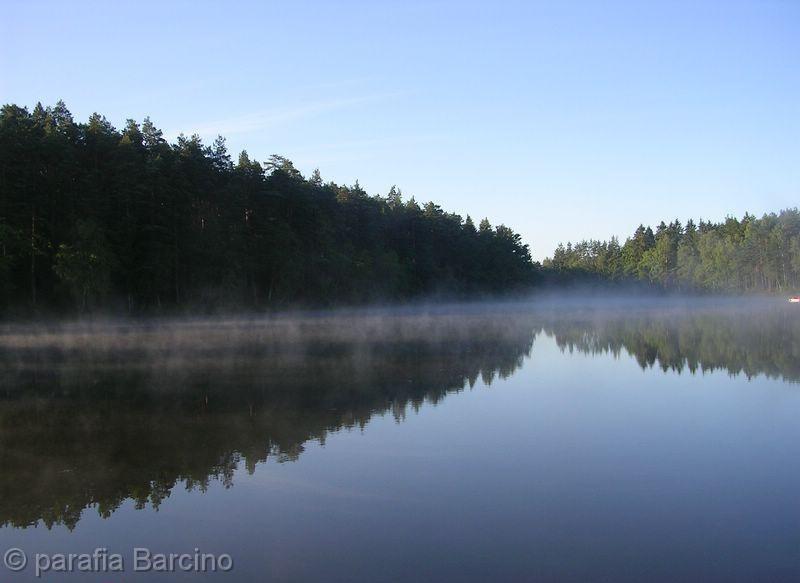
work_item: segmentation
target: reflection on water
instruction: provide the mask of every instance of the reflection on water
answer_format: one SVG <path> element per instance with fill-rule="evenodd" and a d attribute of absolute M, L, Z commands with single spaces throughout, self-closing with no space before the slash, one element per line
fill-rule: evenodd
<path fill-rule="evenodd" d="M 642 368 L 657 366 L 666 371 L 706 372 L 722 369 L 734 375 L 743 374 L 749 378 L 761 374 L 774 378 L 793 381 L 800 381 L 800 311 L 787 306 L 756 309 L 708 309 L 686 313 L 678 309 L 646 310 L 635 310 L 622 313 L 598 313 L 551 320 L 545 326 L 548 332 L 554 335 L 561 348 L 591 354 L 611 353 L 617 355 L 623 350 L 635 358 Z"/>
<path fill-rule="evenodd" d="M 593 310 L 581 309 L 538 310 L 522 306 L 382 314 L 366 313 L 245 320 L 69 325 L 49 328 L 10 326 L 0 330 L 0 526 L 25 528 L 37 525 L 75 527 L 90 508 L 109 518 L 129 499 L 139 508 L 158 507 L 179 486 L 203 492 L 213 480 L 230 486 L 239 467 L 251 473 L 270 468 L 256 465 L 267 460 L 296 461 L 310 442 L 321 442 L 341 428 L 363 428 L 372 416 L 390 414 L 400 423 L 409 412 L 440 403 L 450 393 L 508 377 L 539 357 L 537 337 L 551 338 L 562 351 L 626 360 L 628 353 L 644 369 L 659 367 L 671 375 L 723 370 L 750 378 L 759 375 L 791 382 L 800 381 L 800 310 L 775 305 L 743 307 L 688 309 L 673 307 Z"/>
<path fill-rule="evenodd" d="M 250 472 L 270 455 L 287 462 L 297 458 L 308 440 L 324 441 L 328 431 L 364 426 L 373 414 L 389 411 L 398 419 L 427 402 L 436 405 L 448 392 L 474 385 L 479 376 L 488 384 L 494 376 L 509 377 L 530 351 L 534 337 L 529 322 L 471 316 L 391 317 L 280 319 L 268 322 L 207 322 L 146 327 L 110 326 L 65 329 L 47 332 L 12 330 L 3 337 L 4 397 L 0 406 L 0 523 L 17 526 L 65 524 L 74 527 L 86 507 L 94 506 L 107 517 L 128 497 L 141 506 L 158 506 L 179 481 L 202 490 L 212 478 L 228 483 L 236 467 L 243 462 Z"/>

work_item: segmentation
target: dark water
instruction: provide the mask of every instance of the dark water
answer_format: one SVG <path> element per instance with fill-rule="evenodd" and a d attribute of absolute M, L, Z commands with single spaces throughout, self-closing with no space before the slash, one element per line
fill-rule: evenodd
<path fill-rule="evenodd" d="M 89 573 L 103 568 L 98 563 L 75 573 L 45 572 L 40 580 L 61 581 L 409 581 L 794 581 L 800 572 L 800 308 L 769 301 L 717 305 L 615 305 L 602 308 L 511 306 L 288 317 L 270 319 L 0 328 L 0 553 L 15 547 L 25 552 L 29 565 L 16 574 L 0 563 L 0 580 L 36 581 L 35 562 L 104 548 L 123 557 L 125 572 Z M 233 569 L 214 573 L 133 571 L 133 548 L 159 553 L 230 554 Z"/>

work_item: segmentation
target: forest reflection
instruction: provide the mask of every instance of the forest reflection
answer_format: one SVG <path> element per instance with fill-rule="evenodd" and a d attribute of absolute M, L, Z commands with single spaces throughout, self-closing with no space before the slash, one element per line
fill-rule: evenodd
<path fill-rule="evenodd" d="M 0 524 L 24 527 L 38 524 L 75 526 L 86 508 L 95 506 L 102 516 L 110 516 L 125 500 L 132 499 L 138 507 L 158 507 L 178 483 L 203 490 L 214 478 L 229 486 L 236 468 L 242 463 L 251 472 L 271 455 L 282 461 L 296 460 L 309 440 L 324 441 L 329 431 L 363 427 L 373 415 L 389 413 L 399 420 L 425 403 L 437 404 L 447 393 L 512 374 L 532 348 L 533 336 L 530 323 L 463 315 L 457 317 L 404 315 L 391 317 L 325 318 L 285 318 L 262 322 L 217 321 L 134 326 L 70 326 L 56 330 L 14 329 L 2 336 L 4 393 L 0 408 Z"/>
<path fill-rule="evenodd" d="M 723 370 L 735 376 L 741 374 L 749 378 L 761 375 L 786 381 L 800 382 L 800 309 L 771 302 L 749 302 L 687 311 L 680 307 L 652 310 L 639 308 L 607 311 L 587 310 L 567 316 L 551 313 L 543 318 L 542 325 L 547 333 L 553 336 L 561 349 L 589 354 L 611 354 L 618 357 L 623 352 L 633 357 L 643 369 L 658 367 L 664 371 L 700 373 Z"/>
<path fill-rule="evenodd" d="M 203 490 L 215 479 L 229 487 L 238 466 L 250 472 L 270 457 L 283 461 L 296 460 L 310 440 L 324 442 L 331 431 L 364 427 L 373 415 L 391 414 L 400 422 L 408 412 L 439 403 L 447 394 L 512 375 L 531 354 L 537 334 L 551 335 L 562 350 L 594 354 L 631 354 L 643 368 L 656 367 L 677 372 L 721 369 L 750 376 L 761 374 L 793 381 L 800 380 L 800 333 L 797 314 L 782 307 L 756 310 L 535 310 L 520 308 L 370 315 L 310 316 L 261 320 L 222 320 L 67 325 L 49 328 L 10 326 L 0 330 L 0 468 L 0 526 L 64 525 L 72 529 L 89 507 L 108 517 L 128 499 L 140 508 L 158 507 L 176 486 Z"/>

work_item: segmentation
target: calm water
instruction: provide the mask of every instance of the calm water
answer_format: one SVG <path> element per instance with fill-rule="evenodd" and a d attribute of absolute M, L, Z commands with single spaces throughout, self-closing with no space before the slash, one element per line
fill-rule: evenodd
<path fill-rule="evenodd" d="M 91 553 L 100 546 L 123 557 L 125 573 L 44 573 L 44 581 L 411 581 L 794 581 L 800 571 L 800 308 L 768 301 L 718 305 L 614 305 L 599 309 L 512 306 L 288 317 L 270 319 L 0 328 L 0 553 L 15 546 L 27 553 L 28 567 L 14 575 L 0 564 L 0 580 L 35 581 L 34 554 Z M 230 554 L 232 571 L 200 574 L 133 572 L 133 547 L 160 553 Z"/>

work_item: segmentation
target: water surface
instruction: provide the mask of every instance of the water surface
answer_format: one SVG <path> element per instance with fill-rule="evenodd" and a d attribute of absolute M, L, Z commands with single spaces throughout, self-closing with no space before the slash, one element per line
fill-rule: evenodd
<path fill-rule="evenodd" d="M 15 546 L 28 553 L 89 553 L 101 546 L 129 560 L 134 546 L 160 553 L 228 553 L 235 563 L 231 572 L 203 573 L 45 574 L 43 580 L 104 581 L 156 580 L 283 581 L 519 580 L 564 581 L 717 581 L 796 580 L 800 574 L 800 384 L 800 310 L 775 301 L 741 303 L 536 307 L 521 305 L 303 315 L 272 318 L 16 326 L 0 328 L 0 552 Z M 31 564 L 12 580 L 36 580 Z"/>

